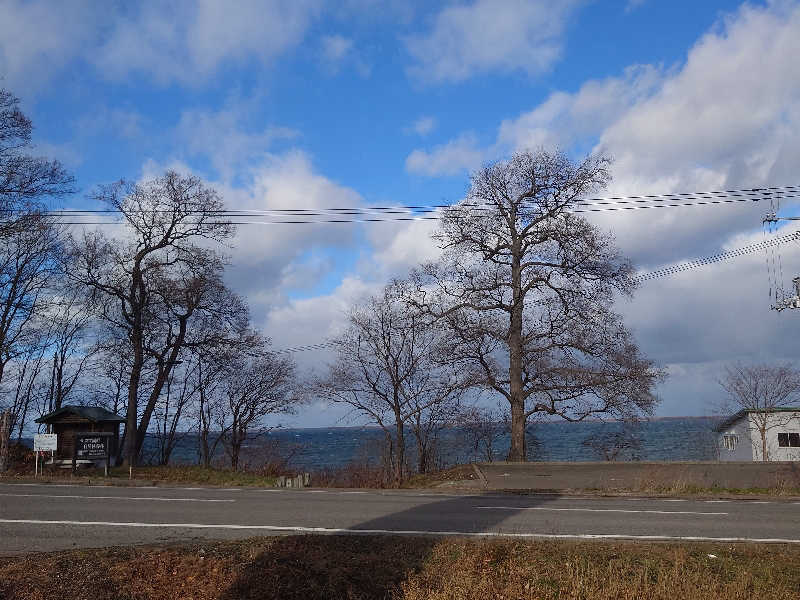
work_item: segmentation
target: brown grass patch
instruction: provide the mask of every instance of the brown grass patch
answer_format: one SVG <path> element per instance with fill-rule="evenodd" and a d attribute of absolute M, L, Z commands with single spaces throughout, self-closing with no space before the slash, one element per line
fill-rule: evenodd
<path fill-rule="evenodd" d="M 6 600 L 29 600 L 62 597 L 78 600 L 124 598 L 140 600 L 163 598 L 235 599 L 244 598 L 457 599 L 518 598 L 534 599 L 581 598 L 597 600 L 626 599 L 702 600 L 714 598 L 771 600 L 800 598 L 800 548 L 786 545 L 655 544 L 447 539 L 389 536 L 290 536 L 230 542 L 197 543 L 178 546 L 70 551 L 0 559 L 0 597 Z"/>

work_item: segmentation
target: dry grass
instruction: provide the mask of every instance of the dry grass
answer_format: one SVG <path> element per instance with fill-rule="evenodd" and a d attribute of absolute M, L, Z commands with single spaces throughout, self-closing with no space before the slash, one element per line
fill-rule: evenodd
<path fill-rule="evenodd" d="M 668 599 L 696 600 L 712 598 L 740 599 L 749 598 L 800 598 L 800 553 L 797 549 L 784 547 L 724 546 L 694 545 L 574 544 L 547 542 L 533 544 L 517 542 L 483 543 L 451 542 L 435 546 L 424 568 L 402 585 L 402 597 L 407 599 L 550 598 L 580 598 L 601 600 Z"/>
<path fill-rule="evenodd" d="M 678 478 L 673 481 L 653 480 L 641 480 L 631 488 L 624 491 L 647 494 L 673 496 L 755 495 L 780 496 L 800 496 L 800 489 L 794 481 L 789 482 L 784 479 L 777 479 L 774 485 L 767 487 L 731 488 L 715 486 L 704 487 L 691 482 L 683 478 Z"/>
<path fill-rule="evenodd" d="M 134 468 L 134 478 L 153 481 L 186 484 L 198 484 L 214 486 L 243 486 L 270 487 L 275 485 L 276 477 L 268 477 L 249 471 L 215 468 L 207 468 L 191 465 L 183 466 L 144 466 Z M 128 469 L 123 467 L 112 469 L 110 474 L 114 478 L 126 479 L 128 475 Z"/>
<path fill-rule="evenodd" d="M 129 480 L 129 470 L 125 467 L 116 467 L 111 469 L 108 477 L 104 477 L 103 469 L 80 468 L 74 477 L 69 469 L 48 468 L 37 481 L 44 483 L 49 482 L 60 483 L 66 481 L 73 483 L 90 483 L 96 485 L 105 485 L 165 484 L 222 486 L 224 487 L 239 486 L 268 487 L 275 486 L 276 478 L 272 476 L 265 476 L 257 472 L 217 468 L 206 468 L 194 465 L 176 465 L 174 466 L 141 466 L 133 468 L 133 480 Z M 11 481 L 34 481 L 32 474 L 21 474 L 17 473 L 0 479 Z"/>
<path fill-rule="evenodd" d="M 67 552 L 0 559 L 0 597 L 9 600 L 27 600 L 62 597 L 78 600 L 122 598 L 139 599 L 174 598 L 227 599 L 254 598 L 447 599 L 477 599 L 498 598 L 623 600 L 627 599 L 702 600 L 714 598 L 771 600 L 800 598 L 800 547 L 764 545 L 590 543 L 458 540 L 388 536 L 291 536 L 230 542 L 212 542 L 166 548 L 115 549 Z"/>

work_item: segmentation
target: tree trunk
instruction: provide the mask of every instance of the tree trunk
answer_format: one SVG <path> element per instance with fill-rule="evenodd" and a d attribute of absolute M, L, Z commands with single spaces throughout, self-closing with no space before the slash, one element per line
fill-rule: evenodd
<path fill-rule="evenodd" d="M 508 340 L 509 352 L 509 399 L 511 414 L 510 448 L 507 461 L 520 462 L 527 460 L 525 445 L 525 400 L 523 392 L 522 369 L 523 356 L 522 347 L 523 321 L 523 306 L 521 268 L 521 249 L 519 245 L 519 240 L 515 239 L 513 245 L 512 268 L 512 288 L 514 300 L 510 315 L 510 323 Z"/>
<path fill-rule="evenodd" d="M 137 442 L 138 414 L 138 389 L 143 363 L 143 353 L 141 347 L 141 339 L 138 343 L 134 339 L 134 357 L 129 380 L 126 421 L 123 453 L 124 457 L 123 465 L 128 466 L 135 466 L 137 462 L 137 458 L 139 450 Z"/>
<path fill-rule="evenodd" d="M 399 410 L 395 410 L 396 422 L 396 431 L 397 449 L 395 457 L 395 483 L 399 486 L 402 482 L 404 478 L 405 454 L 405 446 L 404 425 Z"/>
<path fill-rule="evenodd" d="M 242 444 L 242 440 L 238 439 L 238 437 L 234 436 L 231 441 L 231 468 L 234 470 L 238 470 L 239 465 L 240 451 Z"/>
<path fill-rule="evenodd" d="M 152 415 L 161 392 L 171 373 L 173 367 L 177 360 L 184 343 L 189 315 L 180 318 L 179 330 L 167 359 L 163 367 L 159 372 L 149 397 L 139 425 L 136 430 L 136 449 L 137 455 L 140 453 L 144 442 Z"/>
<path fill-rule="evenodd" d="M 11 412 L 7 410 L 0 414 L 0 473 L 7 471 L 9 460 L 9 442 L 11 431 Z"/>
<path fill-rule="evenodd" d="M 422 439 L 421 436 L 417 435 L 418 468 L 418 472 L 421 474 L 427 473 L 428 467 L 428 451 L 425 444 Z"/>

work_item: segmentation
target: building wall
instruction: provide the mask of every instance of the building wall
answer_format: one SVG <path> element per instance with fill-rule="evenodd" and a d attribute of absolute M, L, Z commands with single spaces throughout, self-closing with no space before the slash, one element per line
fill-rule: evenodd
<path fill-rule="evenodd" d="M 768 460 L 773 461 L 800 461 L 800 447 L 778 447 L 778 433 L 800 432 L 800 412 L 777 412 L 769 414 L 768 418 L 766 435 Z M 753 450 L 753 460 L 762 461 L 762 446 L 761 437 L 753 414 L 749 414 L 748 418 Z"/>
<path fill-rule="evenodd" d="M 751 441 L 751 430 L 747 419 L 742 418 L 723 431 L 718 434 L 718 446 L 719 460 L 724 461 L 753 461 L 753 447 Z M 723 441 L 723 435 L 738 435 L 738 441 L 735 448 L 732 452 L 725 448 Z"/>

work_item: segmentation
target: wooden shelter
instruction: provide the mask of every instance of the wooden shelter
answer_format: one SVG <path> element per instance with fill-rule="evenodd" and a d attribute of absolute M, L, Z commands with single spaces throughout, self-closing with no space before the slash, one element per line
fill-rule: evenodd
<path fill-rule="evenodd" d="M 41 417 L 35 422 L 47 425 L 48 432 L 57 434 L 57 448 L 54 458 L 54 462 L 72 462 L 75 457 L 76 437 L 83 434 L 90 433 L 104 434 L 103 437 L 110 436 L 108 452 L 113 456 L 116 452 L 119 441 L 119 424 L 125 422 L 124 418 L 112 412 L 100 407 L 73 405 L 65 405 L 59 409 Z M 80 462 L 95 462 L 89 460 Z"/>

